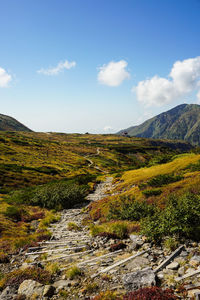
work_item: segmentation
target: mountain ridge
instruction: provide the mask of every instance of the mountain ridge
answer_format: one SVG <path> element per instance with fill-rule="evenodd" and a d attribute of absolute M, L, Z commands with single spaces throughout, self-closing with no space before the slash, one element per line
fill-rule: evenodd
<path fill-rule="evenodd" d="M 126 129 L 119 131 L 117 134 L 123 135 L 125 132 L 130 136 L 140 137 L 147 138 L 164 139 L 179 140 L 183 140 L 188 142 L 195 146 L 200 145 L 200 105 L 196 104 L 181 104 L 169 110 L 151 118 L 147 120 L 141 124 L 136 126 L 132 126 Z"/>
<path fill-rule="evenodd" d="M 1 114 L 0 115 L 0 131 L 19 131 L 32 132 L 32 130 L 27 127 L 14 118 L 7 115 Z"/>

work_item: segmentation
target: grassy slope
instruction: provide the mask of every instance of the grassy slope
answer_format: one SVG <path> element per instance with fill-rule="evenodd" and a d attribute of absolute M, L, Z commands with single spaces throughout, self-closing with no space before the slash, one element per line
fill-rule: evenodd
<path fill-rule="evenodd" d="M 87 156 L 93 160 L 95 164 L 108 173 L 115 173 L 122 174 L 124 171 L 155 163 L 167 159 L 176 154 L 181 153 L 190 149 L 189 144 L 166 141 L 159 141 L 136 138 L 127 138 L 110 135 L 90 135 L 70 134 L 22 132 L 0 132 L 0 185 L 2 197 L 4 193 L 28 186 L 32 186 L 65 178 L 70 178 L 80 174 L 87 174 L 102 175 L 102 173 L 93 167 L 89 167 L 89 163 L 85 156 Z M 25 245 L 30 244 L 39 239 L 41 235 L 47 235 L 45 227 L 54 217 L 46 210 L 37 207 L 23 206 L 17 207 L 21 212 L 21 220 L 15 220 L 5 215 L 8 205 L 2 198 L 0 203 L 0 250 L 0 261 L 9 254 Z M 44 231 L 35 232 L 31 227 L 31 220 L 36 220 L 41 219 L 41 227 Z M 100 151 L 99 155 L 96 155 L 98 147 Z M 133 171 L 124 174 L 125 177 Z M 127 181 L 128 186 L 133 183 Z M 125 188 L 122 183 L 121 189 Z M 16 232 L 18 233 L 16 240 Z"/>
<path fill-rule="evenodd" d="M 130 169 L 134 169 L 148 164 L 157 160 L 167 159 L 172 155 L 186 151 L 190 149 L 190 145 L 184 143 L 166 142 L 136 138 L 130 138 L 119 137 L 112 135 L 88 135 L 72 134 L 40 133 L 2 132 L 0 134 L 0 183 L 1 191 L 4 192 L 18 188 L 45 183 L 53 180 L 65 178 L 87 173 L 94 174 L 102 174 L 93 167 L 89 167 L 89 163 L 85 156 L 92 159 L 97 166 L 110 173 L 115 172 L 121 172 Z M 100 150 L 100 154 L 96 155 L 98 147 Z"/>
<path fill-rule="evenodd" d="M 200 188 L 199 184 L 200 180 L 200 170 L 196 171 L 191 171 L 190 165 L 198 164 L 200 160 L 200 154 L 185 154 L 179 156 L 169 163 L 152 166 L 153 167 L 142 168 L 125 172 L 123 174 L 120 178 L 116 179 L 117 184 L 115 190 L 113 191 L 115 195 L 108 197 L 98 202 L 91 205 L 91 209 L 90 213 L 93 219 L 100 217 L 104 218 L 108 215 L 109 208 L 112 203 L 120 203 L 120 197 L 127 195 L 134 196 L 136 200 L 140 200 L 147 199 L 143 193 L 144 190 L 152 190 L 153 188 L 148 185 L 148 181 L 157 176 L 161 174 L 171 174 L 182 175 L 183 179 L 179 180 L 179 181 L 164 185 L 158 188 L 161 190 L 161 194 L 156 196 L 151 196 L 146 200 L 150 203 L 155 203 L 162 207 L 166 202 L 169 196 L 174 193 L 178 194 L 182 194 L 190 190 L 195 190 L 196 193 L 200 193 Z"/>

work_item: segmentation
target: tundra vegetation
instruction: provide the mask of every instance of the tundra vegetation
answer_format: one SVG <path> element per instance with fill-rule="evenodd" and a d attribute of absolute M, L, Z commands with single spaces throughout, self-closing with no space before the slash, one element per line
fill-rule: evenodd
<path fill-rule="evenodd" d="M 198 240 L 200 233 L 200 184 L 200 158 L 199 149 L 191 147 L 188 143 L 138 138 L 130 138 L 111 135 L 106 135 L 17 132 L 0 132 L 0 263 L 4 264 L 8 263 L 12 254 L 17 254 L 23 249 L 38 246 L 38 242 L 49 239 L 51 235 L 47 226 L 59 219 L 59 211 L 83 204 L 87 195 L 94 189 L 96 183 L 110 175 L 114 178 L 114 188 L 111 193 L 101 200 L 91 203 L 89 207 L 89 217 L 86 221 L 92 236 L 102 236 L 108 239 L 115 239 L 119 241 L 110 248 L 110 252 L 127 247 L 120 240 L 126 238 L 130 233 L 143 234 L 152 242 L 163 243 L 170 249 L 174 249 L 180 239 L 193 237 Z M 47 264 L 46 269 L 32 267 L 7 273 L 0 273 L 0 288 L 2 289 L 11 284 L 18 286 L 24 279 L 32 279 L 45 284 L 49 283 L 54 275 L 60 271 L 60 266 L 55 263 Z M 176 299 L 172 292 L 156 289 L 142 290 L 136 294 L 128 294 L 122 298 L 114 292 L 101 293 L 94 299 L 142 299 L 142 295 L 159 295 L 163 296 L 168 295 L 168 299 Z M 82 270 L 75 266 L 65 272 L 68 278 L 84 277 Z M 99 287 L 90 281 L 85 287 L 85 291 L 97 291 Z M 81 227 L 72 221 L 67 228 L 72 231 L 80 231 Z M 92 224 L 98 220 L 98 225 Z"/>

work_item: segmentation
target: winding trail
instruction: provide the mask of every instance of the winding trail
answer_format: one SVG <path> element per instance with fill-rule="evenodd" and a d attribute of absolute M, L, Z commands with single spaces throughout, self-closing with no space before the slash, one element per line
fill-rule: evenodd
<path fill-rule="evenodd" d="M 93 162 L 89 157 L 97 156 L 100 155 L 100 149 L 98 146 L 96 154 L 93 154 L 85 156 L 84 157 L 89 163 L 89 165 L 87 166 L 92 167 L 103 173 L 108 174 L 108 172 L 104 170 L 103 170 L 99 167 L 94 164 L 94 160 Z"/>
<path fill-rule="evenodd" d="M 81 208 L 76 208 L 74 209 L 63 210 L 61 214 L 61 218 L 56 224 L 52 224 L 49 228 L 52 234 L 51 240 L 47 241 L 41 242 L 39 247 L 34 247 L 29 249 L 25 256 L 31 260 L 30 264 L 39 264 L 37 263 L 45 264 L 51 261 L 55 261 L 62 262 L 62 261 L 70 258 L 70 262 L 73 257 L 76 261 L 76 263 L 82 263 L 86 260 L 90 260 L 90 258 L 94 258 L 94 255 L 96 255 L 96 249 L 94 241 L 94 238 L 91 237 L 88 226 L 83 226 L 83 220 L 89 215 Z M 106 196 L 106 192 L 112 189 L 112 177 L 107 177 L 105 181 L 98 184 L 94 192 L 87 196 L 87 200 L 92 201 L 98 201 Z M 79 230 L 68 230 L 68 224 L 72 222 L 76 224 L 79 228 Z M 46 254 L 47 258 L 45 260 L 41 260 L 41 254 Z"/>

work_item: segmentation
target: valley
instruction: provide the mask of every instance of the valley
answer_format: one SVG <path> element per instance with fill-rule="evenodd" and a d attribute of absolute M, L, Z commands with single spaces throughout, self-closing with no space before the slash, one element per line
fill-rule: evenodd
<path fill-rule="evenodd" d="M 198 280 L 191 274 L 198 271 L 199 244 L 198 240 L 200 215 L 199 194 L 200 155 L 198 149 L 185 142 L 168 140 L 162 140 L 106 135 L 17 132 L 5 132 L 0 132 L 1 162 L 0 258 L 1 267 L 0 280 L 1 299 L 92 299 L 96 300 L 125 299 L 129 297 L 137 297 L 137 293 L 148 293 L 161 294 L 168 299 L 188 298 L 196 293 Z M 192 281 L 192 287 L 187 287 Z M 133 287 L 130 282 L 135 282 Z"/>

